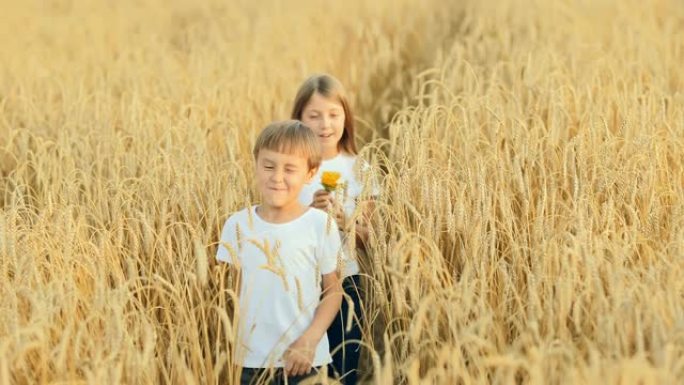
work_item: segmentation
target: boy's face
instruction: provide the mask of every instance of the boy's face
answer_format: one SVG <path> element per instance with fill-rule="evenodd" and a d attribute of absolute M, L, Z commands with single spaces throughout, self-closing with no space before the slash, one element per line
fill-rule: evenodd
<path fill-rule="evenodd" d="M 266 149 L 261 149 L 258 154 L 256 162 L 256 175 L 257 187 L 262 197 L 262 204 L 270 208 L 281 209 L 287 209 L 297 207 L 298 203 L 298 196 L 304 184 L 310 182 L 316 170 L 314 169 L 310 170 L 308 166 L 308 159 L 302 155 L 281 153 Z"/>

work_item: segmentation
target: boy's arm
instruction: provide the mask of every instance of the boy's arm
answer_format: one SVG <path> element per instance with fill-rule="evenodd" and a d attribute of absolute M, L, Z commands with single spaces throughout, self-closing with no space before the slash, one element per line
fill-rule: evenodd
<path fill-rule="evenodd" d="M 290 346 L 285 353 L 285 371 L 288 376 L 300 375 L 307 374 L 311 372 L 312 365 L 316 347 L 339 311 L 343 297 L 340 277 L 336 271 L 322 275 L 323 295 L 322 299 L 315 311 L 314 318 L 311 324 L 299 338 L 294 342 Z"/>

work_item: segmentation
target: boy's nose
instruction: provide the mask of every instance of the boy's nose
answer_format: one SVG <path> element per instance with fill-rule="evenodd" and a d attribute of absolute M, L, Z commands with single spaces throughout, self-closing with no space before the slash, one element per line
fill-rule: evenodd
<path fill-rule="evenodd" d="M 284 173 L 280 170 L 275 170 L 271 175 L 271 179 L 274 181 L 281 181 L 283 178 Z"/>

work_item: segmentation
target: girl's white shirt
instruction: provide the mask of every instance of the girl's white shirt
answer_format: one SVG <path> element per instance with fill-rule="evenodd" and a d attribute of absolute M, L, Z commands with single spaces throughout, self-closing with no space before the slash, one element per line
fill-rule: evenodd
<path fill-rule="evenodd" d="M 299 202 L 305 205 L 311 205 L 315 192 L 323 188 L 321 181 L 322 174 L 327 171 L 338 172 L 341 176 L 337 184 L 344 184 L 346 192 L 342 189 L 336 193 L 340 199 L 343 199 L 342 205 L 344 213 L 347 219 L 352 217 L 357 206 L 357 199 L 362 193 L 364 188 L 363 179 L 363 175 L 371 168 L 368 164 L 362 161 L 357 156 L 341 153 L 334 158 L 323 160 L 316 174 L 313 178 L 311 183 L 305 184 L 299 195 Z M 344 257 L 342 263 L 342 275 L 345 277 L 358 274 L 360 270 L 356 257 L 355 248 L 355 239 L 348 239 L 343 235 L 344 251 Z M 371 194 L 373 196 L 378 195 L 379 189 L 375 183 L 370 182 Z M 360 161 L 364 163 L 356 164 Z"/>

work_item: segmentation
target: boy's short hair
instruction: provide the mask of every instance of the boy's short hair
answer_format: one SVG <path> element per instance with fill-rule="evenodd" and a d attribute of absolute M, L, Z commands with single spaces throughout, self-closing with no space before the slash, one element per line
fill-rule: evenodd
<path fill-rule="evenodd" d="M 257 139 L 253 149 L 253 154 L 256 161 L 260 151 L 264 149 L 282 153 L 300 155 L 307 158 L 308 167 L 311 170 L 319 167 L 321 163 L 321 153 L 319 141 L 311 129 L 298 120 L 285 120 L 271 123 L 262 130 Z"/>

